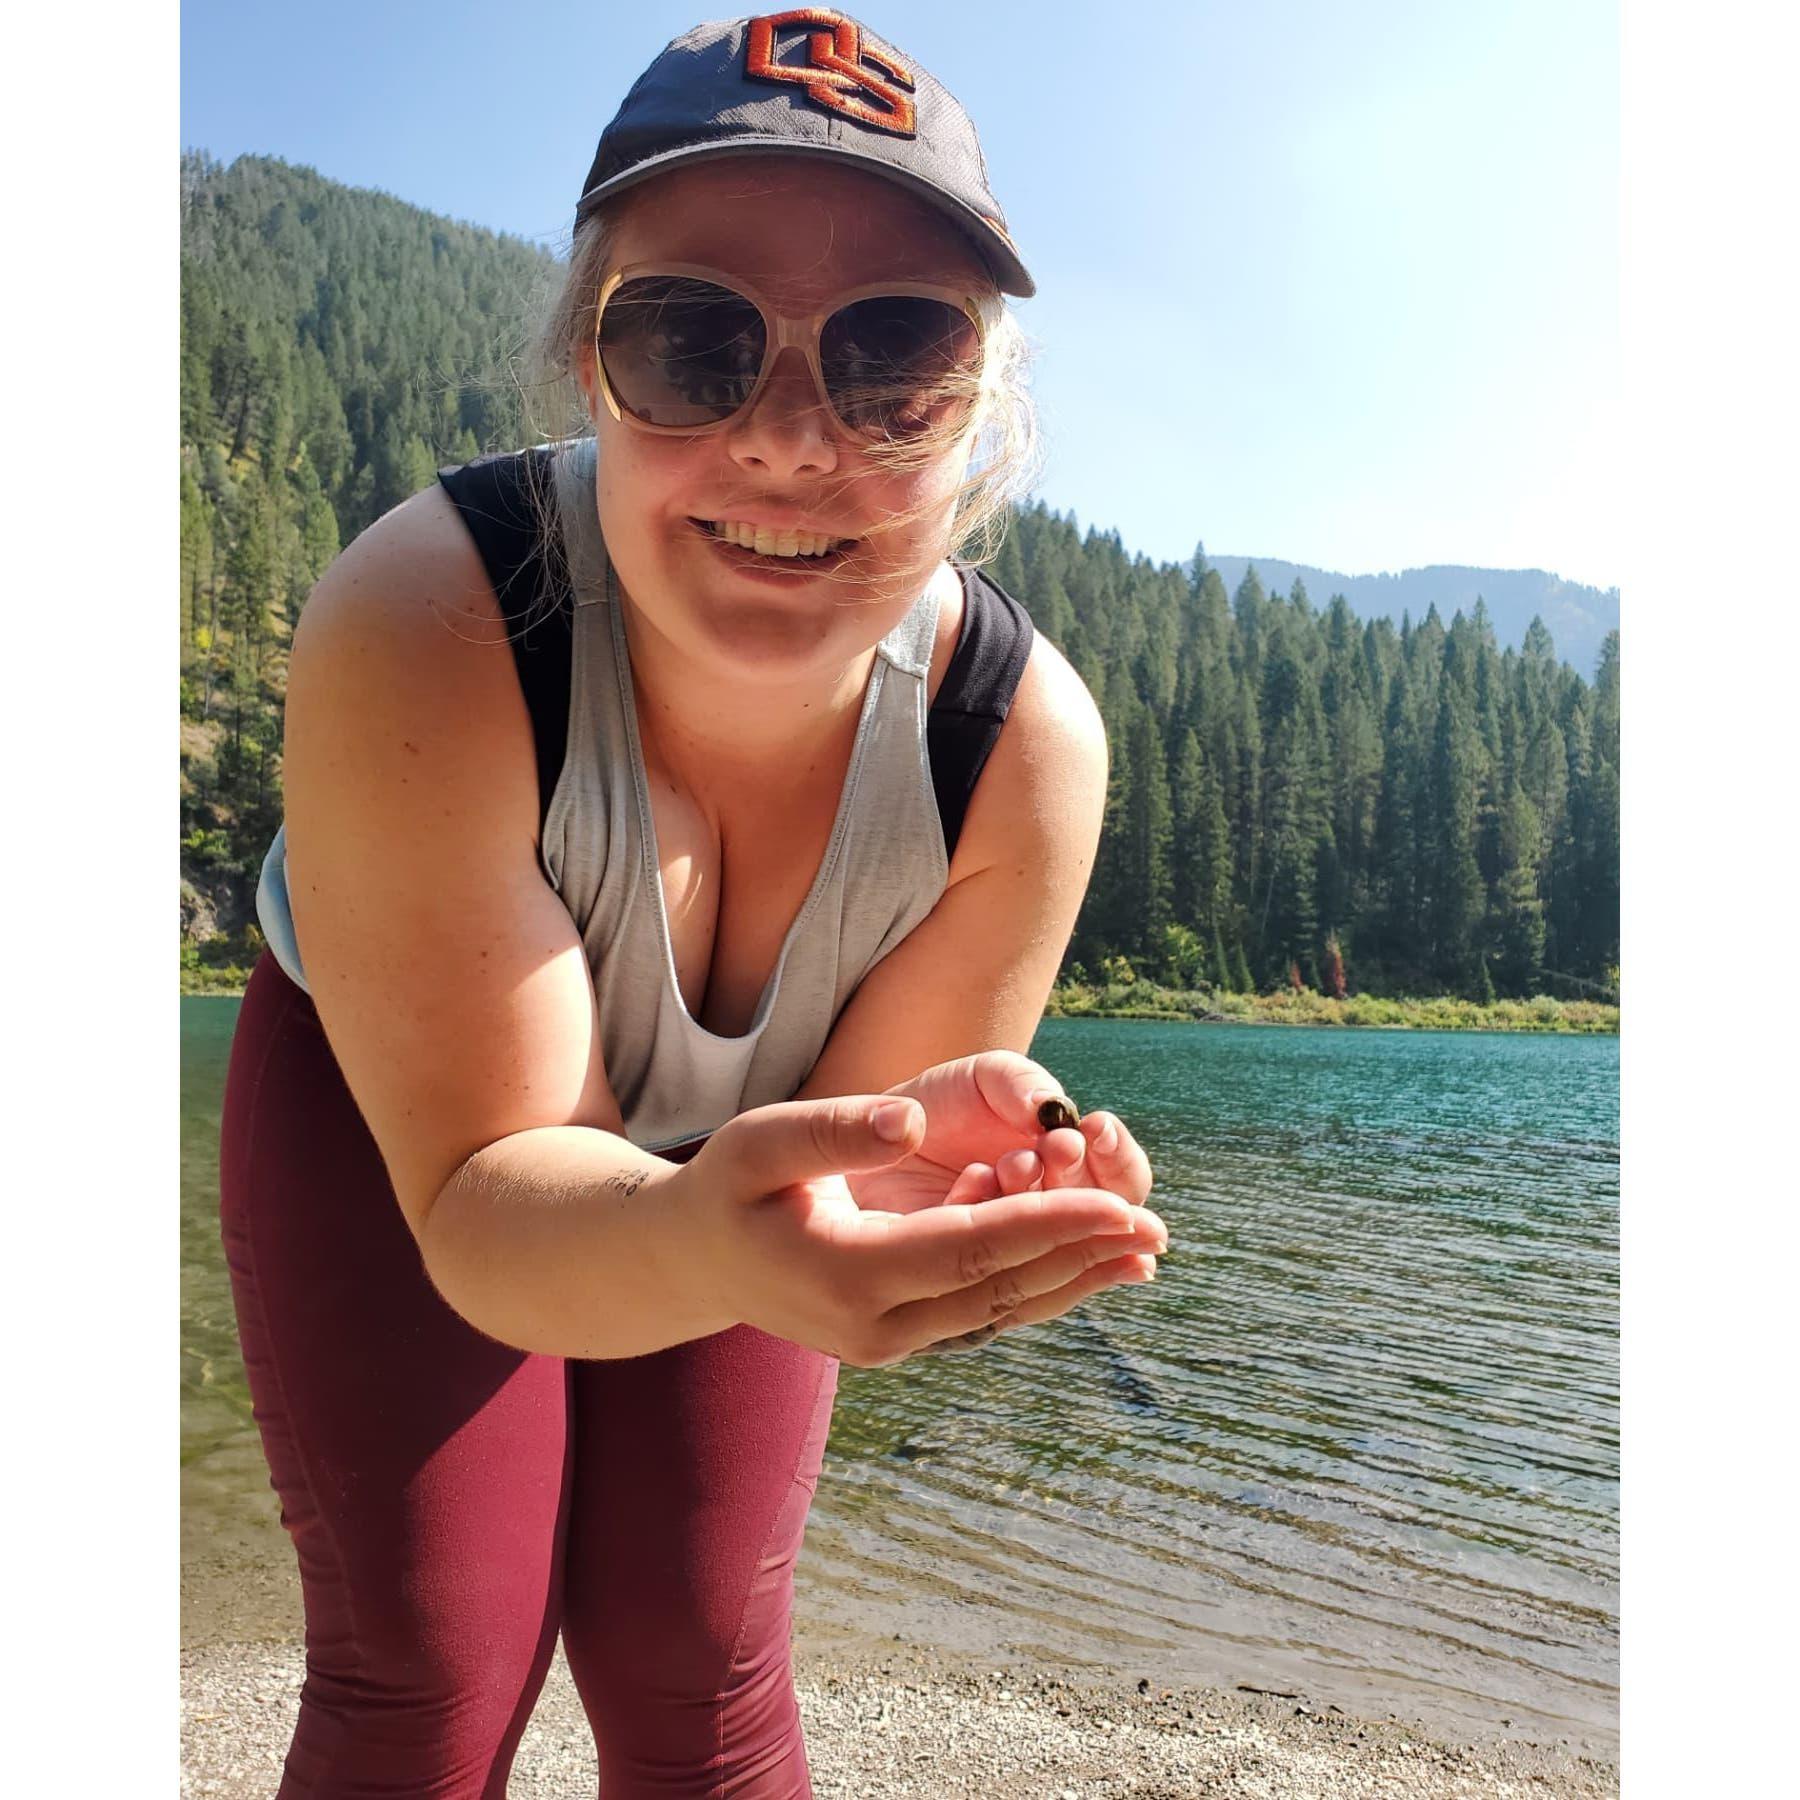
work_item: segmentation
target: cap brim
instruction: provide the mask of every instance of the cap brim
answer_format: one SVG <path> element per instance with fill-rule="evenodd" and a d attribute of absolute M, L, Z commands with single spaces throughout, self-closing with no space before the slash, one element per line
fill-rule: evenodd
<path fill-rule="evenodd" d="M 774 153 L 850 160 L 872 173 L 885 177 L 927 201 L 964 231 L 992 266 L 1001 292 L 1025 299 L 1035 295 L 1035 284 L 1008 241 L 988 219 L 936 185 L 880 159 L 843 145 L 810 144 L 775 136 L 739 136 L 726 141 L 673 149 L 646 159 L 583 194 L 575 210 L 578 227 L 593 208 L 611 196 L 635 186 L 677 164 L 720 159 L 736 155 Z"/>

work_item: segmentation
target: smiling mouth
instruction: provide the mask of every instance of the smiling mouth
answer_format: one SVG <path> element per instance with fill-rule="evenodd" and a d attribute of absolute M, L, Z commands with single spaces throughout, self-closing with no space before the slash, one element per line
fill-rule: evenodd
<path fill-rule="evenodd" d="M 792 561 L 818 564 L 835 560 L 858 543 L 856 538 L 838 538 L 787 529 L 777 530 L 741 521 L 715 521 L 693 518 L 689 521 L 715 542 L 768 562 Z"/>

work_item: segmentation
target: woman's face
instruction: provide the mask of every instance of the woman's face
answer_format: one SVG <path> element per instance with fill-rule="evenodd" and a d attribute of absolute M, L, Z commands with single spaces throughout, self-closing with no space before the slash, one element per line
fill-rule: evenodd
<path fill-rule="evenodd" d="M 640 614 L 696 672 L 792 681 L 836 670 L 878 641 L 908 610 L 946 555 L 956 490 L 967 471 L 972 431 L 922 468 L 880 469 L 826 408 L 798 348 L 783 349 L 753 407 L 705 437 L 654 436 L 614 419 L 596 390 L 590 345 L 580 369 L 598 441 L 597 503 L 605 540 L 620 583 Z M 608 268 L 639 262 L 691 262 L 739 276 L 785 312 L 811 312 L 849 289 L 887 280 L 936 282 L 991 294 L 993 280 L 958 229 L 888 179 L 812 158 L 747 156 L 668 171 L 631 192 L 616 225 Z M 797 516 L 857 542 L 822 570 L 802 558 L 774 561 L 771 575 L 725 551 L 696 520 L 779 523 Z M 901 529 L 868 537 L 869 525 L 909 514 Z"/>

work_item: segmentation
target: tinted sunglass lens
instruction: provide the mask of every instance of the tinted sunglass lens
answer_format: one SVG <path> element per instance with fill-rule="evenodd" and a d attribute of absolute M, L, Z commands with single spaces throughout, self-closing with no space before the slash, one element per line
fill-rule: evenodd
<path fill-rule="evenodd" d="M 822 333 L 820 354 L 828 391 L 841 418 L 852 428 L 883 437 L 906 437 L 935 428 L 957 428 L 967 416 L 981 356 L 980 333 L 965 311 L 949 302 L 924 296 L 889 295 L 855 301 L 830 317 Z"/>
<path fill-rule="evenodd" d="M 643 276 L 622 282 L 603 307 L 598 335 L 599 356 L 618 405 L 645 423 L 696 428 L 726 419 L 748 402 L 762 365 L 767 334 L 760 313 L 748 300 L 725 287 L 689 277 Z"/>

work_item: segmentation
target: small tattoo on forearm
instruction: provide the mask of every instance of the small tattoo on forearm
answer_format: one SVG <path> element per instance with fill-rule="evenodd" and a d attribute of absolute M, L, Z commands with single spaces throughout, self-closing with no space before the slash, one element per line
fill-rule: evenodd
<path fill-rule="evenodd" d="M 628 1197 L 634 1194 L 650 1176 L 653 1171 L 647 1167 L 613 1172 L 604 1178 L 602 1185 Z"/>

